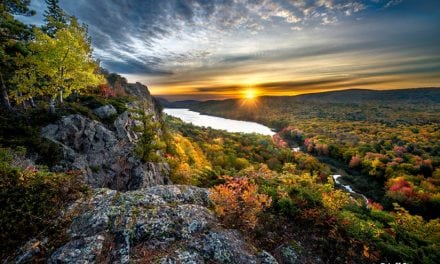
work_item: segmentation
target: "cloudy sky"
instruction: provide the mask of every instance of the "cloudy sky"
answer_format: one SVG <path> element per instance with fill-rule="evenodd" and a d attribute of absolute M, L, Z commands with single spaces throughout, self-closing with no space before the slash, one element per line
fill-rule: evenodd
<path fill-rule="evenodd" d="M 172 99 L 196 98 L 201 99 L 238 97 L 247 89 L 253 89 L 264 95 L 290 95 L 326 90 L 354 88 L 386 89 L 440 86 L 440 0 L 124 0 L 60 0 L 61 6 L 69 13 L 74 15 L 89 26 L 95 56 L 100 59 L 104 67 L 125 76 L 131 81 L 139 81 L 149 86 L 153 94 L 164 95 Z M 23 19 L 28 23 L 41 24 L 45 0 L 33 0 L 32 6 L 37 12 L 37 16 Z"/>

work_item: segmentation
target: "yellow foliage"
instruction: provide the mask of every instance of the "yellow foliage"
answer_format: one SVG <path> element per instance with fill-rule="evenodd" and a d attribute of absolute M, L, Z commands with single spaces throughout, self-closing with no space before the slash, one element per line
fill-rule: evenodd
<path fill-rule="evenodd" d="M 192 142 L 186 138 L 179 134 L 175 134 L 173 138 L 173 142 L 172 142 L 175 153 L 175 159 L 168 161 L 174 166 L 173 171 L 172 180 L 174 183 L 185 184 L 195 184 L 197 181 L 197 176 L 199 172 L 205 169 L 210 169 L 211 165 L 200 148 L 197 144 Z"/>
<path fill-rule="evenodd" d="M 323 197 L 322 201 L 324 206 L 332 215 L 336 215 L 340 210 L 342 208 L 350 203 L 350 195 L 347 193 L 343 191 L 339 190 L 334 190 L 328 193 L 323 193 Z"/>

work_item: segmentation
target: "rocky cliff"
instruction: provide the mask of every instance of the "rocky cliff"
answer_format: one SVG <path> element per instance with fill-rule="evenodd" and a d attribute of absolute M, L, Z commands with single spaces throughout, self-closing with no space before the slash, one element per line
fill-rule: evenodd
<path fill-rule="evenodd" d="M 63 160 L 52 169 L 61 171 L 74 170 L 83 172 L 86 183 L 93 187 L 92 194 L 77 201 L 62 213 L 62 217 L 73 219 L 67 231 L 68 242 L 58 247 L 50 256 L 48 263 L 196 263 L 279 263 L 269 252 L 259 250 L 247 243 L 238 231 L 225 229 L 210 210 L 209 190 L 190 186 L 170 185 L 168 165 L 164 163 L 142 162 L 133 152 L 140 136 L 135 128 L 139 122 L 135 115 L 140 110 L 145 111 L 157 120 L 161 118 L 160 111 L 145 86 L 138 84 L 124 84 L 125 91 L 135 99 L 126 105 L 127 110 L 118 114 L 113 105 L 105 105 L 93 110 L 99 121 L 77 114 L 65 116 L 58 121 L 43 128 L 42 135 L 62 147 Z M 47 241 L 37 242 L 31 240 L 21 250 L 17 263 L 25 263 L 31 259 Z M 280 255 L 283 263 L 296 263 L 296 255 L 285 249 L 286 254 Z M 103 122 L 99 120 L 112 120 L 112 122 Z"/>
<path fill-rule="evenodd" d="M 98 188 L 106 187 L 111 189 L 124 191 L 137 189 L 150 186 L 169 183 L 168 173 L 169 169 L 167 164 L 150 162 L 144 163 L 133 153 L 140 135 L 134 129 L 139 122 L 135 117 L 137 111 L 144 111 L 148 114 L 152 114 L 153 119 L 160 119 L 160 112 L 147 88 L 140 83 L 125 85 L 126 93 L 135 99 L 126 105 L 127 110 L 118 115 L 115 108 L 111 105 L 105 105 L 94 110 L 95 114 L 102 119 L 116 119 L 110 124 L 105 124 L 78 114 L 65 116 L 55 124 L 50 124 L 42 129 L 43 136 L 58 144 L 62 148 L 63 160 L 53 168 L 58 171 L 79 170 L 85 175 L 85 181 L 93 187 Z"/>

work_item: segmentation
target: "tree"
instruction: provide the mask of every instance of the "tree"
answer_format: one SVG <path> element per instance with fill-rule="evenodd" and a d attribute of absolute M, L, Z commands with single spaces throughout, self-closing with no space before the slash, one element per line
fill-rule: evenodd
<path fill-rule="evenodd" d="M 35 29 L 35 40 L 29 44 L 30 55 L 24 58 L 19 58 L 23 67 L 17 71 L 14 80 L 18 93 L 12 94 L 18 103 L 36 95 L 48 96 L 51 98 L 50 111 L 54 113 L 55 109 L 54 99 L 58 96 L 60 103 L 63 103 L 63 98 L 68 96 L 73 92 L 81 93 L 89 86 L 95 86 L 105 82 L 103 77 L 98 72 L 99 66 L 92 56 L 92 50 L 90 42 L 88 38 L 86 29 L 79 24 L 75 18 L 71 18 L 69 24 L 64 28 L 58 30 L 55 34 L 53 38 L 38 29 Z"/>
<path fill-rule="evenodd" d="M 4 0 L 0 2 L 0 93 L 1 103 L 3 107 L 9 110 L 12 109 L 9 100 L 8 93 L 11 79 L 17 67 L 16 60 L 16 56 L 27 55 L 26 42 L 31 37 L 32 33 L 28 26 L 15 19 L 14 15 L 21 15 L 30 16 L 36 13 L 28 8 L 30 0 Z"/>
<path fill-rule="evenodd" d="M 66 14 L 63 9 L 59 6 L 59 0 L 45 0 L 46 6 L 47 4 L 47 9 L 44 14 L 44 16 L 46 24 L 42 29 L 49 35 L 53 37 L 56 33 L 59 30 L 65 27 L 67 23 Z"/>
<path fill-rule="evenodd" d="M 135 127 L 135 131 L 141 134 L 136 147 L 135 152 L 140 159 L 144 162 L 153 161 L 159 161 L 160 157 L 157 152 L 165 149 L 166 147 L 165 143 L 160 139 L 158 130 L 160 129 L 161 125 L 159 121 L 154 120 L 154 115 L 151 113 L 146 113 L 146 110 L 149 109 L 148 105 L 144 105 L 141 109 L 137 110 L 133 110 L 134 118 L 141 124 Z"/>

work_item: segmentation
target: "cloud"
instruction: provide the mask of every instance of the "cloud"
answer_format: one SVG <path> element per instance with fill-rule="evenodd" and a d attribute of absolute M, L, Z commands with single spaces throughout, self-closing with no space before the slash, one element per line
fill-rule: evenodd
<path fill-rule="evenodd" d="M 351 0 L 340 0 L 336 1 L 324 0 L 309 1 L 269 0 L 171 0 L 167 1 L 145 0 L 133 0 L 129 1 L 61 0 L 61 6 L 84 22 L 88 25 L 97 56 L 105 53 L 106 57 L 100 57 L 103 63 L 112 70 L 132 73 L 159 74 L 166 72 L 172 72 L 172 67 L 179 63 L 172 59 L 179 58 L 202 48 L 198 45 L 191 46 L 191 43 L 207 42 L 206 45 L 212 45 L 219 41 L 229 34 L 244 32 L 255 34 L 262 31 L 267 27 L 272 27 L 277 24 L 291 25 L 292 30 L 300 30 L 306 25 L 315 23 L 317 14 L 326 14 L 318 19 L 324 25 L 335 23 L 339 15 L 350 14 L 363 10 L 363 5 L 359 2 Z M 32 20 L 26 21 L 41 23 L 41 15 L 44 4 L 44 0 L 34 0 L 32 7 L 39 11 L 39 15 Z M 131 54 L 139 59 L 124 60 L 119 57 Z M 151 57 L 161 58 L 160 62 L 151 64 Z M 210 34 L 217 37 L 205 38 Z M 127 61 L 135 63 L 127 66 Z M 182 46 L 178 47 L 178 42 L 182 42 Z M 175 56 L 169 56 L 172 52 Z"/>
<path fill-rule="evenodd" d="M 404 1 L 402 0 L 389 0 L 384 6 L 384 8 L 387 8 L 401 4 Z"/>
<path fill-rule="evenodd" d="M 107 69 L 129 76 L 131 81 L 146 81 L 161 89 L 175 89 L 178 94 L 180 87 L 194 87 L 195 92 L 206 93 L 216 86 L 218 93 L 236 89 L 246 82 L 267 85 L 280 83 L 298 85 L 297 79 L 317 81 L 321 78 L 321 83 L 302 83 L 306 87 L 357 84 L 352 78 L 367 79 L 374 86 L 374 76 L 382 78 L 409 74 L 434 73 L 439 71 L 437 64 L 409 65 L 412 58 L 435 57 L 440 51 L 438 46 L 440 22 L 438 18 L 439 2 L 435 1 L 429 4 L 412 4 L 408 1 L 396 0 L 165 0 L 129 0 L 125 1 L 109 0 L 102 1 L 90 0 L 61 0 L 62 7 L 88 25 L 94 49 L 94 54 Z M 27 22 L 41 23 L 44 0 L 33 0 L 32 5 L 40 14 L 35 17 L 22 19 Z M 347 80 L 336 79 L 346 75 L 352 76 Z"/>

